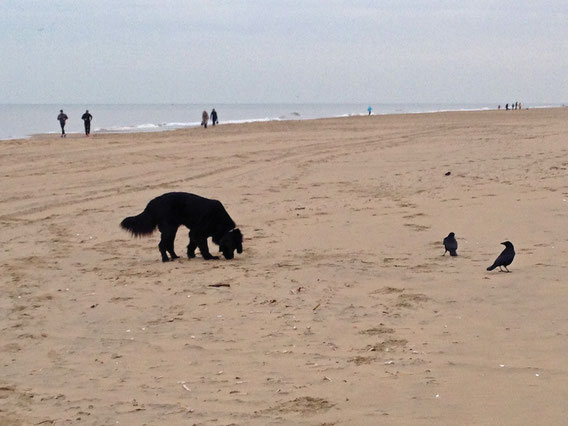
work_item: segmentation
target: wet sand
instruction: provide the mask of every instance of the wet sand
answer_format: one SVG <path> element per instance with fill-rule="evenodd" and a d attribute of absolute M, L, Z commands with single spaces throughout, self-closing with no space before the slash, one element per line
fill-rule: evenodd
<path fill-rule="evenodd" d="M 563 424 L 568 416 L 568 368 L 565 361 L 568 350 L 568 267 L 568 109 L 463 112 L 242 124 L 148 134 L 47 136 L 0 143 L 2 169 L 0 279 L 0 424 L 296 425 Z M 150 199 L 167 191 L 186 191 L 221 200 L 244 234 L 244 253 L 231 261 L 204 261 L 200 256 L 162 264 L 157 247 L 159 236 L 135 239 L 117 226 L 124 217 L 140 213 Z M 509 239 L 518 253 L 508 273 L 486 272 Z M 458 257 L 443 256 L 442 238 L 453 230 L 459 243 Z M 179 255 L 185 252 L 188 230 L 180 228 L 175 244 Z"/>

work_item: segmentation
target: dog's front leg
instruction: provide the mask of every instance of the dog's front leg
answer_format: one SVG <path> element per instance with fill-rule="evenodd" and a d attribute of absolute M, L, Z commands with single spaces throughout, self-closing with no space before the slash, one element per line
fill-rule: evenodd
<path fill-rule="evenodd" d="M 189 243 L 187 247 L 187 254 L 188 258 L 195 258 L 195 251 L 197 247 L 197 245 L 194 238 L 193 239 L 190 231 L 189 236 Z"/>
<path fill-rule="evenodd" d="M 205 260 L 215 260 L 220 258 L 217 256 L 212 256 L 209 251 L 208 249 L 207 238 L 203 238 L 199 240 L 198 245 L 200 251 L 202 256 Z"/>

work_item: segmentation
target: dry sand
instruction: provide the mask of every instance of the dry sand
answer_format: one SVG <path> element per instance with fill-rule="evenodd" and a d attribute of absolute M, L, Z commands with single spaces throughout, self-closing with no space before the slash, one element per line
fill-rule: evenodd
<path fill-rule="evenodd" d="M 1 177 L 0 424 L 179 425 L 291 425 L 566 424 L 568 413 L 568 287 L 566 282 L 568 241 L 568 109 L 421 114 L 229 125 L 163 133 L 56 137 L 48 136 L 0 143 Z M 232 261 L 179 260 L 162 264 L 157 247 L 159 235 L 135 240 L 117 226 L 124 217 L 140 213 L 151 198 L 174 189 L 221 200 L 245 235 L 244 253 Z M 510 239 L 518 254 L 508 273 L 485 271 Z M 443 257 L 442 240 L 451 230 L 457 234 L 459 258 Z M 179 255 L 185 252 L 187 231 L 179 230 L 176 245 Z"/>

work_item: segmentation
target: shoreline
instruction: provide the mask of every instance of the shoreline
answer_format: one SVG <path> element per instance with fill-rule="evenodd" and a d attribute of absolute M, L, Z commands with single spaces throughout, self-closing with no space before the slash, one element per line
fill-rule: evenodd
<path fill-rule="evenodd" d="M 147 134 L 169 132 L 202 127 L 198 121 L 191 123 L 165 123 L 160 125 L 148 124 L 143 124 L 136 126 L 131 126 L 121 127 L 122 129 L 127 128 L 130 130 L 110 130 L 98 128 L 94 129 L 91 133 L 91 137 L 98 135 L 142 134 Z M 419 111 L 378 113 L 370 114 L 373 116 L 379 116 L 383 117 L 411 115 L 462 112 L 480 112 L 484 111 L 509 112 L 515 112 L 534 109 L 548 109 L 567 108 L 564 105 L 560 106 L 539 106 L 524 108 L 521 110 L 507 110 L 487 107 L 467 109 L 466 108 Z M 344 114 L 326 117 L 304 118 L 293 117 L 287 118 L 261 118 L 253 119 L 231 120 L 217 124 L 220 126 L 259 123 L 320 120 L 360 117 L 369 117 L 365 112 L 358 114 Z M 32 139 L 56 136 L 60 135 L 59 131 L 41 132 L 22 137 L 0 139 L 0 142 Z M 80 131 L 66 132 L 73 137 L 84 136 L 84 133 Z"/>

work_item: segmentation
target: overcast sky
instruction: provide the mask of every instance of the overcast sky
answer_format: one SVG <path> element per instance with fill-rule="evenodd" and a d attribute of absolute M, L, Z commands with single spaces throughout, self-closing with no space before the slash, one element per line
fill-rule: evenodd
<path fill-rule="evenodd" d="M 218 0 L 214 1 L 152 0 L 0 0 L 0 103 L 149 103 L 354 102 L 375 103 L 446 102 L 466 103 L 495 102 L 568 103 L 568 0 L 474 0 L 452 1 L 430 0 L 297 0 Z"/>

